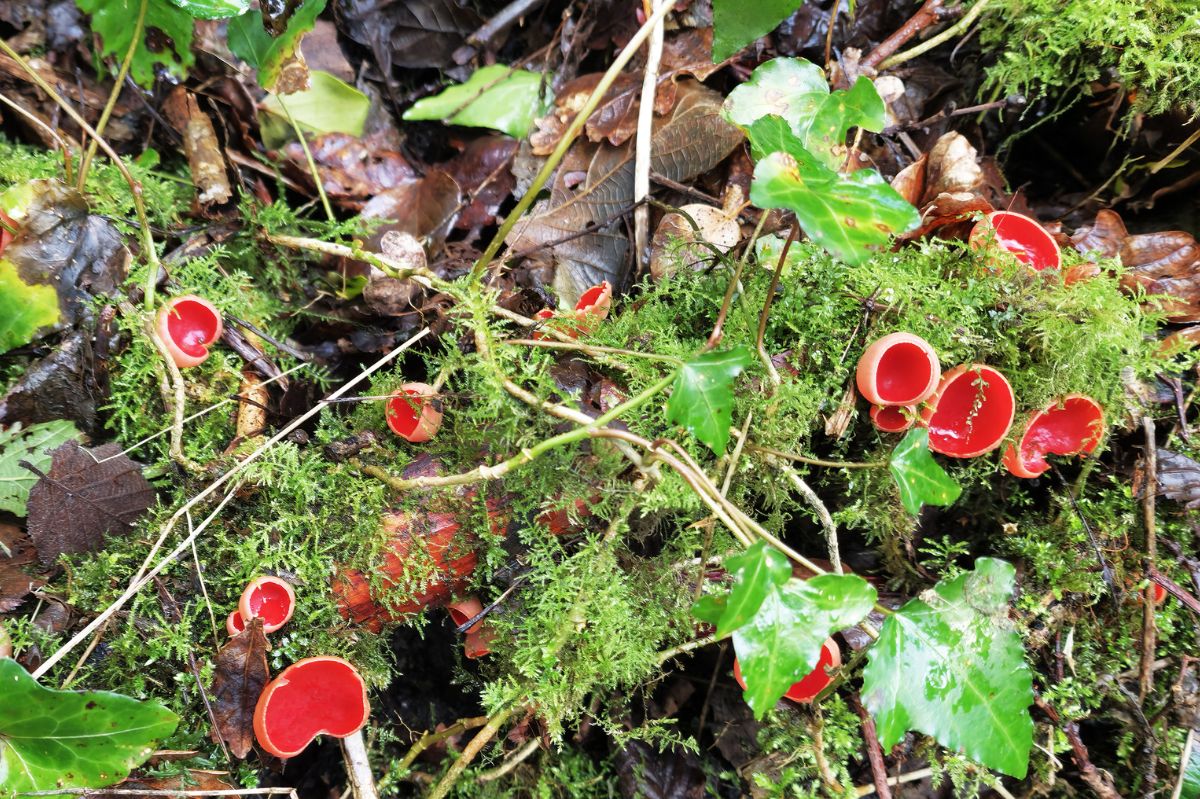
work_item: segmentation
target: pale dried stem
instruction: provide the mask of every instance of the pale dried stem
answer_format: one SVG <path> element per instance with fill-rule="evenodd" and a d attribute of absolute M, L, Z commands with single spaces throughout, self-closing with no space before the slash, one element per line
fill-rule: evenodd
<path fill-rule="evenodd" d="M 649 208 L 644 201 L 650 194 L 650 173 L 652 153 L 654 105 L 664 40 L 663 17 L 658 17 L 651 32 L 642 85 L 635 144 L 634 200 L 637 205 L 634 212 L 635 230 L 635 264 L 640 269 L 646 267 L 646 263 L 649 235 Z M 671 4 L 673 0 L 654 0 L 655 9 Z"/>

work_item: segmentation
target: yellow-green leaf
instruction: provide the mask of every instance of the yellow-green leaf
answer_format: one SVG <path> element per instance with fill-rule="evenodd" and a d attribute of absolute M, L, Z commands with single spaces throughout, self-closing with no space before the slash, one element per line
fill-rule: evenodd
<path fill-rule="evenodd" d="M 31 343 L 41 330 L 51 327 L 59 322 L 60 312 L 57 293 L 53 286 L 41 284 L 27 284 L 21 277 L 15 265 L 9 260 L 0 258 L 0 353 Z"/>
<path fill-rule="evenodd" d="M 495 129 L 519 139 L 528 135 L 535 119 L 545 113 L 550 104 L 550 91 L 543 91 L 543 79 L 540 73 L 516 69 L 499 64 L 494 64 L 477 69 L 466 83 L 449 87 L 438 94 L 419 100 L 402 115 L 404 120 L 444 120 L 448 124 Z"/>

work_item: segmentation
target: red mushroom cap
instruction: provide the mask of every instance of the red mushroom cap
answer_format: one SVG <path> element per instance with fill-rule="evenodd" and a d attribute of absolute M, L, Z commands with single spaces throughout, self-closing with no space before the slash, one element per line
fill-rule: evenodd
<path fill-rule="evenodd" d="M 992 241 L 1002 249 L 1007 251 L 1034 270 L 1039 271 L 1050 268 L 1057 269 L 1061 266 L 1061 255 L 1057 242 L 1036 220 L 1021 214 L 1007 211 L 993 211 L 973 226 L 969 239 L 969 246 L 973 249 L 980 249 L 987 246 Z"/>
<path fill-rule="evenodd" d="M 464 638 L 464 655 L 469 659 L 478 659 L 492 653 L 491 645 L 495 642 L 496 634 L 494 628 L 485 621 L 475 626 Z"/>
<path fill-rule="evenodd" d="M 1015 476 L 1029 478 L 1040 476 L 1050 468 L 1044 456 L 1051 454 L 1066 456 L 1091 453 L 1096 447 L 1104 434 L 1103 410 L 1096 401 L 1086 395 L 1072 394 L 1030 414 L 1018 444 L 1007 446 L 1003 458 L 1004 466 Z"/>
<path fill-rule="evenodd" d="M 475 596 L 468 597 L 448 604 L 447 609 L 455 626 L 460 627 L 483 612 L 482 602 Z M 481 619 L 464 632 L 469 635 L 479 629 L 483 623 Z"/>
<path fill-rule="evenodd" d="M 157 318 L 157 331 L 176 365 L 181 368 L 193 367 L 203 362 L 209 355 L 208 346 L 221 337 L 223 325 L 220 313 L 209 301 L 194 295 L 184 295 L 168 300 L 159 311 Z"/>
<path fill-rule="evenodd" d="M 917 417 L 916 406 L 884 406 L 872 405 L 870 412 L 870 418 L 875 427 L 882 431 L 891 433 L 902 432 L 910 428 Z"/>
<path fill-rule="evenodd" d="M 256 578 L 247 585 L 240 598 L 238 611 L 243 621 L 256 617 L 262 618 L 264 633 L 271 633 L 281 628 L 292 616 L 296 603 L 294 591 L 289 583 L 277 577 L 267 575 Z"/>
<path fill-rule="evenodd" d="M 840 649 L 832 638 L 828 638 L 824 643 L 816 666 L 810 673 L 790 687 L 783 698 L 799 703 L 810 703 L 832 680 L 826 670 L 841 667 Z M 740 670 L 740 665 L 735 658 L 734 667 L 734 677 L 744 691 L 746 686 Z"/>
<path fill-rule="evenodd" d="M 612 298 L 612 287 L 608 281 L 603 281 L 602 283 L 588 288 L 581 296 L 575 307 L 576 312 L 580 314 L 588 314 L 599 320 L 605 319 L 608 315 Z"/>
<path fill-rule="evenodd" d="M 408 441 L 415 443 L 427 442 L 437 433 L 442 421 L 442 401 L 436 398 L 437 392 L 428 383 L 404 383 L 387 402 L 385 413 L 388 426 L 394 433 Z"/>
<path fill-rule="evenodd" d="M 258 743 L 270 754 L 286 759 L 301 753 L 318 734 L 343 738 L 355 733 L 365 725 L 369 715 L 369 707 L 364 680 L 352 664 L 338 657 L 320 656 L 301 660 L 288 667 L 266 686 L 259 698 L 254 712 L 253 725 Z"/>
<path fill-rule="evenodd" d="M 908 332 L 897 332 L 882 337 L 868 346 L 858 362 L 856 380 L 859 391 L 872 405 L 894 406 L 918 404 L 930 396 L 937 386 L 941 371 L 939 359 L 931 346 L 923 339 Z"/>
<path fill-rule="evenodd" d="M 226 623 L 226 628 L 227 632 L 230 637 L 235 637 L 245 630 L 245 623 L 239 610 L 235 609 L 227 616 Z"/>
<path fill-rule="evenodd" d="M 1015 398 L 1010 384 L 1000 372 L 984 364 L 966 364 L 955 367 L 943 375 L 939 386 L 922 411 L 921 423 L 929 429 L 929 446 L 931 450 L 951 457 L 970 458 L 984 454 L 998 447 L 1012 426 L 1015 413 Z"/>

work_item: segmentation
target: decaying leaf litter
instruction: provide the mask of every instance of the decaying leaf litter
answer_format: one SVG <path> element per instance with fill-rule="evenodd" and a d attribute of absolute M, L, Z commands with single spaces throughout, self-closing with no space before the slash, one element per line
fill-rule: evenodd
<path fill-rule="evenodd" d="M 29 0 L 0 8 L 0 660 L 0 790 L 225 790 L 430 796 L 973 795 L 1194 795 L 1196 761 L 1197 459 L 1192 437 L 1197 249 L 1194 164 L 1199 52 L 1185 30 L 1200 8 L 1189 2 L 1002 0 L 836 3 L 325 1 L 256 5 L 239 0 Z M 73 725 L 111 738 L 97 750 L 53 731 L 46 720 L 79 706 Z"/>

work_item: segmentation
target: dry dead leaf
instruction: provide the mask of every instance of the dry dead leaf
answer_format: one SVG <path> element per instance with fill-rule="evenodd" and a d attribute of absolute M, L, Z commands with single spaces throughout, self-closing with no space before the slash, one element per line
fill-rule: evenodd
<path fill-rule="evenodd" d="M 168 95 L 163 104 L 163 110 L 170 124 L 182 135 L 184 148 L 194 184 L 199 192 L 198 199 L 201 206 L 224 205 L 232 196 L 225 162 L 211 119 L 200 108 L 194 95 L 181 86 L 177 86 Z"/>
<path fill-rule="evenodd" d="M 697 224 L 697 231 L 682 214 L 673 212 L 664 215 L 657 228 L 651 241 L 650 271 L 655 280 L 660 280 L 672 273 L 676 266 L 696 270 L 713 261 L 715 254 L 711 248 L 697 242 L 707 242 L 723 254 L 737 245 L 742 231 L 736 219 L 737 210 L 731 215 L 725 210 L 702 204 L 690 204 L 680 208 Z"/>
<path fill-rule="evenodd" d="M 264 632 L 261 617 L 250 620 L 243 632 L 227 642 L 218 653 L 215 660 L 212 690 L 212 711 L 216 725 L 210 734 L 215 743 L 223 740 L 235 758 L 244 758 L 251 750 L 254 741 L 253 716 L 258 699 L 270 677 L 266 656 L 270 648 Z"/>
<path fill-rule="evenodd" d="M 36 551 L 30 538 L 17 525 L 0 523 L 0 613 L 6 613 L 19 607 L 30 593 L 44 584 L 44 580 L 31 577 L 23 570 L 36 559 Z"/>

